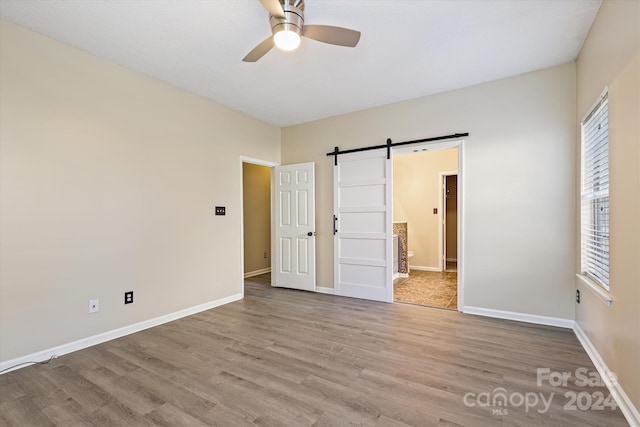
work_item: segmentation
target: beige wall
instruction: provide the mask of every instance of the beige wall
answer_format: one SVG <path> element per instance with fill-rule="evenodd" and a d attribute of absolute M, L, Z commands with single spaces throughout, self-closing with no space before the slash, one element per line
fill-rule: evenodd
<path fill-rule="evenodd" d="M 590 290 L 577 281 L 577 286 L 581 291 L 581 304 L 575 304 L 576 320 L 589 337 L 609 368 L 617 374 L 619 382 L 632 401 L 636 408 L 640 408 L 640 171 L 640 2 L 604 0 L 577 61 L 577 121 L 581 119 L 607 85 L 609 90 L 610 195 L 610 295 L 614 301 L 609 308 Z M 579 211 L 575 220 L 579 227 Z M 578 260 L 576 270 L 580 271 Z"/>
<path fill-rule="evenodd" d="M 434 207 L 440 209 L 440 194 L 441 190 L 440 173 L 446 171 L 456 171 L 458 167 L 458 148 L 444 150 L 430 151 L 406 154 L 400 154 L 393 157 L 393 221 L 406 221 L 408 225 L 408 249 L 414 252 L 414 256 L 410 261 L 410 265 L 437 269 L 441 268 L 440 261 L 440 245 L 439 214 L 433 214 Z"/>
<path fill-rule="evenodd" d="M 249 163 L 243 163 L 243 193 L 244 247 L 244 272 L 249 273 L 270 268 L 271 258 L 270 252 L 271 244 L 271 168 Z"/>
<path fill-rule="evenodd" d="M 333 158 L 325 156 L 336 146 L 345 149 L 385 143 L 387 138 L 402 141 L 467 131 L 471 134 L 465 141 L 463 178 L 465 230 L 464 269 L 464 305 L 569 319 L 573 319 L 575 239 L 575 152 L 576 148 L 575 111 L 575 65 L 571 63 L 556 67 L 471 87 L 282 129 L 282 164 L 310 161 L 316 162 L 317 237 L 318 286 L 333 287 L 333 238 L 332 231 L 333 199 Z"/>
<path fill-rule="evenodd" d="M 280 162 L 280 129 L 239 113 L 4 21 L 0 25 L 0 255 L 0 360 L 4 361 L 242 292 L 240 155 Z M 100 312 L 88 315 L 89 298 L 100 298 Z M 124 307 L 123 292 L 134 290 L 135 303 Z M 227 215 L 215 217 L 212 210 L 216 204 L 227 206 Z"/>

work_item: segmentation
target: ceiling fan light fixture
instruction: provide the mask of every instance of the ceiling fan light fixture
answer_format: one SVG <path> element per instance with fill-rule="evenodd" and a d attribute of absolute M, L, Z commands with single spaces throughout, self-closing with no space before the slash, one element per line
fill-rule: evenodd
<path fill-rule="evenodd" d="M 326 25 L 304 25 L 304 0 L 258 0 L 269 13 L 269 22 L 271 27 L 272 35 L 260 43 L 243 58 L 243 62 L 256 62 L 275 46 L 282 50 L 289 51 L 296 49 L 300 44 L 302 36 L 323 43 L 348 47 L 356 47 L 360 38 L 360 32 L 346 28 Z"/>
<path fill-rule="evenodd" d="M 300 44 L 301 38 L 299 34 L 295 31 L 287 30 L 283 30 L 275 33 L 274 38 L 275 45 L 282 50 L 288 51 L 296 49 Z"/>

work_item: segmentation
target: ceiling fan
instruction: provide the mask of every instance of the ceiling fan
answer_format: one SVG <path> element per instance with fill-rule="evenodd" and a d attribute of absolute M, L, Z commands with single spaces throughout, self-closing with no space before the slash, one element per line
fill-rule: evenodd
<path fill-rule="evenodd" d="M 243 62 L 256 62 L 275 46 L 283 50 L 292 50 L 298 47 L 301 37 L 305 37 L 328 44 L 350 47 L 354 47 L 359 43 L 361 32 L 345 28 L 325 25 L 304 25 L 304 0 L 259 0 L 270 14 L 269 19 L 272 31 L 272 35 L 258 45 L 243 58 Z"/>

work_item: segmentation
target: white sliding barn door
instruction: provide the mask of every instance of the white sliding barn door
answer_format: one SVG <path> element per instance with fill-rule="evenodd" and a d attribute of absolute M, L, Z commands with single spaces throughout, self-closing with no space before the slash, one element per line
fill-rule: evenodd
<path fill-rule="evenodd" d="M 334 283 L 338 295 L 388 302 L 393 302 L 392 273 L 392 215 L 391 160 L 387 159 L 387 149 L 381 149 L 339 155 L 334 170 L 334 212 L 335 218 L 334 257 Z"/>
<path fill-rule="evenodd" d="M 316 283 L 315 248 L 315 192 L 314 163 L 305 163 L 273 167 L 273 178 L 275 199 L 273 208 L 274 216 L 274 247 L 272 251 L 274 258 L 272 269 L 272 286 L 292 288 L 302 290 L 315 291 Z"/>

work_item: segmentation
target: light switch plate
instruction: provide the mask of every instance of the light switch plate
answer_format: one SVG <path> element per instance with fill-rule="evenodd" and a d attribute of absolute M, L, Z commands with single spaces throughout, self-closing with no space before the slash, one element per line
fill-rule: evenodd
<path fill-rule="evenodd" d="M 99 311 L 99 299 L 92 299 L 90 300 L 89 301 L 89 309 L 88 311 L 91 315 L 91 313 L 95 313 Z"/>

